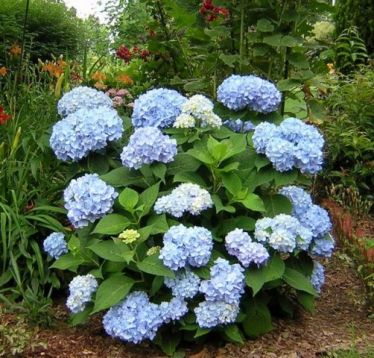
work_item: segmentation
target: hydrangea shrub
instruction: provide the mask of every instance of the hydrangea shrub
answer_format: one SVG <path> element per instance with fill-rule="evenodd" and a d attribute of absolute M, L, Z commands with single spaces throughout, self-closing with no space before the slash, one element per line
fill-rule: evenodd
<path fill-rule="evenodd" d="M 67 304 L 74 324 L 84 323 L 92 313 L 103 312 L 103 328 L 113 338 L 134 343 L 152 340 L 168 354 L 172 354 L 181 341 L 202 340 L 214 331 L 228 341 L 241 342 L 247 337 L 256 337 L 272 329 L 272 316 L 278 314 L 292 316 L 298 307 L 311 311 L 325 281 L 321 258 L 330 257 L 335 243 L 330 235 L 331 223 L 327 212 L 316 204 L 305 189 L 312 178 L 322 167 L 324 140 L 317 129 L 294 118 L 283 119 L 273 113 L 280 105 L 281 95 L 274 84 L 254 76 L 234 76 L 225 80 L 218 88 L 218 105 L 200 94 L 188 98 L 173 90 L 159 89 L 148 92 L 135 101 L 131 133 L 108 151 L 106 164 L 97 173 L 89 166 L 90 172 L 73 179 L 65 191 L 64 198 L 68 218 L 75 229 L 67 245 L 69 251 L 60 243 L 47 245 L 46 251 L 58 258 L 51 267 L 73 271 L 77 275 L 70 284 L 70 293 Z M 69 117 L 83 109 L 77 89 L 74 96 L 66 94 L 59 105 L 65 113 L 76 107 Z M 84 149 L 93 152 L 119 137 L 115 135 L 109 139 Z M 82 136 L 93 139 L 96 128 L 92 125 Z M 113 109 L 105 105 L 98 108 L 111 114 Z M 82 102 L 88 101 L 83 91 Z"/>

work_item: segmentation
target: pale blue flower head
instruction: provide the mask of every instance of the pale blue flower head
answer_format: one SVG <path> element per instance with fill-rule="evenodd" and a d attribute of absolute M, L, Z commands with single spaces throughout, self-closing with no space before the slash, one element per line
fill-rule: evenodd
<path fill-rule="evenodd" d="M 131 136 L 128 145 L 124 147 L 121 156 L 122 164 L 129 168 L 139 169 L 145 164 L 149 164 L 156 162 L 168 163 L 174 160 L 177 153 L 177 141 L 165 135 L 156 127 L 144 127 L 142 128 L 138 128 Z"/>
<path fill-rule="evenodd" d="M 303 189 L 299 187 L 295 186 L 285 186 L 287 187 L 283 187 L 280 191 L 280 195 L 281 194 L 285 196 L 291 201 L 293 208 L 293 215 L 297 217 L 301 216 L 303 214 L 313 205 L 312 200 L 310 194 Z"/>
<path fill-rule="evenodd" d="M 213 206 L 213 202 L 208 191 L 200 187 L 199 185 L 190 183 L 182 183 L 168 195 L 161 197 L 156 201 L 154 209 L 157 214 L 167 213 L 175 217 L 181 217 L 183 213 L 187 212 L 193 215 L 199 215 L 203 211 Z"/>
<path fill-rule="evenodd" d="M 269 259 L 269 254 L 265 247 L 261 243 L 252 242 L 252 240 L 248 233 L 245 232 L 241 229 L 235 229 L 227 234 L 225 238 L 225 246 L 229 254 L 235 256 L 244 267 L 248 267 L 251 263 L 258 265 L 258 266 L 264 264 Z"/>
<path fill-rule="evenodd" d="M 126 298 L 116 305 L 110 308 L 110 310 L 103 316 L 103 325 L 107 334 L 114 338 L 117 338 L 123 341 L 134 343 L 136 344 L 148 339 L 153 340 L 159 328 L 164 322 L 161 312 L 160 306 L 150 302 L 146 293 L 140 291 L 136 291 L 129 294 Z"/>
<path fill-rule="evenodd" d="M 194 310 L 196 317 L 197 323 L 200 328 L 211 328 L 222 325 L 226 325 L 235 322 L 236 319 L 239 313 L 239 303 L 229 303 L 222 301 L 204 301 L 199 304 Z"/>
<path fill-rule="evenodd" d="M 310 229 L 314 237 L 321 237 L 327 234 L 331 231 L 332 227 L 331 221 L 327 211 L 319 206 L 312 204 L 308 210 L 298 216 L 299 221 L 306 227 Z"/>
<path fill-rule="evenodd" d="M 123 131 L 123 124 L 122 120 L 114 109 L 102 106 L 101 107 L 87 108 L 84 107 L 72 113 L 54 125 L 50 139 L 50 145 L 58 159 L 65 161 L 71 160 L 77 161 L 87 156 L 92 151 L 96 151 L 105 148 L 110 141 L 114 141 L 121 138 Z"/>
<path fill-rule="evenodd" d="M 239 119 L 231 119 L 223 122 L 223 125 L 235 132 L 240 133 L 246 133 L 254 130 L 255 128 L 254 124 L 250 121 L 243 121 Z"/>
<path fill-rule="evenodd" d="M 69 295 L 66 304 L 69 310 L 73 313 L 78 313 L 83 311 L 86 307 L 87 303 L 91 301 L 92 294 L 97 290 L 98 284 L 96 280 L 93 275 L 89 274 L 82 276 L 77 276 L 73 278 L 69 285 Z"/>
<path fill-rule="evenodd" d="M 43 248 L 46 253 L 50 256 L 57 260 L 59 257 L 67 253 L 68 251 L 67 244 L 64 238 L 64 234 L 60 232 L 53 232 L 55 233 L 51 233 L 44 241 L 43 244 Z"/>
<path fill-rule="evenodd" d="M 267 122 L 263 122 L 256 126 L 256 127 L 252 138 L 254 146 L 255 149 L 257 153 L 265 154 L 268 144 L 272 141 L 273 137 L 277 137 L 277 128 L 274 124 Z"/>
<path fill-rule="evenodd" d="M 158 89 L 153 89 L 139 96 L 134 103 L 134 108 L 132 116 L 132 122 L 135 127 L 153 127 L 164 128 L 171 127 L 176 119 L 181 113 L 181 106 L 187 99 L 176 91 L 174 90 L 160 88 Z"/>
<path fill-rule="evenodd" d="M 176 226 L 173 226 L 165 233 L 163 241 L 164 245 L 160 252 L 160 257 L 163 261 L 164 265 L 174 270 L 177 270 L 185 267 L 188 265 L 195 267 L 201 267 L 207 264 L 210 258 L 213 245 L 213 239 L 211 234 L 207 229 L 200 227 L 186 227 L 181 224 Z"/>
<path fill-rule="evenodd" d="M 277 171 L 282 172 L 288 171 L 292 169 L 295 164 L 294 148 L 293 144 L 287 141 L 277 137 L 273 137 L 267 144 L 265 153 L 269 160 L 270 160 Z"/>
<path fill-rule="evenodd" d="M 311 248 L 311 254 L 316 256 L 325 257 L 331 257 L 332 254 L 335 246 L 334 238 L 330 235 L 324 235 L 326 236 L 314 239 Z"/>
<path fill-rule="evenodd" d="M 68 211 L 67 216 L 75 228 L 80 228 L 84 227 L 102 217 L 112 211 L 112 207 L 118 194 L 112 187 L 99 178 L 98 174 L 87 174 L 77 179 L 73 179 L 65 190 L 64 195 L 65 207 Z"/>
<path fill-rule="evenodd" d="M 311 282 L 315 290 L 319 293 L 321 292 L 321 289 L 325 281 L 325 278 L 324 269 L 323 265 L 318 262 L 319 261 L 314 261 L 313 264 L 313 271 L 311 277 Z"/>
<path fill-rule="evenodd" d="M 231 264 L 226 260 L 218 257 L 210 270 L 210 279 L 202 281 L 200 287 L 200 292 L 204 293 L 207 301 L 223 301 L 229 303 L 234 303 L 238 304 L 242 295 L 244 292 L 245 282 L 244 269 L 238 264 Z"/>
<path fill-rule="evenodd" d="M 112 102 L 110 98 L 104 93 L 93 88 L 88 87 L 84 86 L 79 86 L 70 91 L 63 95 L 59 101 L 57 106 L 59 115 L 63 117 L 73 113 L 82 108 L 91 109 L 103 106 L 108 108 L 112 108 Z"/>
<path fill-rule="evenodd" d="M 164 323 L 168 323 L 171 321 L 176 321 L 182 318 L 188 311 L 187 303 L 182 298 L 178 297 L 174 297 L 170 302 L 162 302 L 159 307 L 160 307 L 161 316 Z"/>
<path fill-rule="evenodd" d="M 171 278 L 165 277 L 164 282 L 166 286 L 172 290 L 173 296 L 183 298 L 192 298 L 198 293 L 199 289 L 200 282 L 200 278 L 190 270 L 184 270 L 176 273 L 176 278 Z"/>

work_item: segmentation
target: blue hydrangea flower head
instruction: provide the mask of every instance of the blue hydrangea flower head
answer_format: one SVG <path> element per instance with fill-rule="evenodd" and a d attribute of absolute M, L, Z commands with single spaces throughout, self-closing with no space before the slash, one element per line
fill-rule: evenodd
<path fill-rule="evenodd" d="M 269 257 L 269 253 L 263 245 L 259 243 L 252 242 L 252 240 L 248 233 L 245 232 L 241 229 L 235 229 L 227 234 L 225 238 L 225 246 L 229 254 L 235 256 L 244 267 L 249 267 L 249 265 L 253 263 L 259 266 L 265 263 Z"/>
<path fill-rule="evenodd" d="M 195 267 L 200 267 L 206 265 L 210 258 L 213 245 L 213 239 L 211 234 L 207 229 L 200 227 L 185 227 L 184 225 L 180 224 L 181 225 L 173 226 L 165 233 L 163 241 L 164 245 L 160 252 L 160 257 L 163 261 L 164 265 L 174 270 L 177 270 L 185 267 L 188 265 Z"/>
<path fill-rule="evenodd" d="M 235 119 L 231 119 L 223 122 L 223 125 L 235 132 L 240 133 L 247 133 L 254 130 L 255 128 L 254 124 L 250 121 L 243 121 L 239 119 L 233 120 Z"/>
<path fill-rule="evenodd" d="M 269 160 L 270 160 L 277 171 L 282 172 L 288 171 L 292 169 L 295 164 L 294 151 L 294 147 L 291 143 L 287 141 L 277 137 L 273 137 L 271 141 L 268 142 L 265 153 Z"/>
<path fill-rule="evenodd" d="M 175 321 L 181 319 L 188 311 L 187 303 L 181 298 L 179 297 L 175 297 L 169 302 L 162 302 L 159 307 L 160 307 L 161 316 L 164 323 L 168 323 L 171 321 Z"/>
<path fill-rule="evenodd" d="M 197 323 L 200 328 L 212 328 L 220 325 L 224 325 L 234 323 L 239 313 L 239 305 L 236 303 L 231 304 L 223 301 L 204 301 L 199 304 L 194 310 L 196 317 Z"/>
<path fill-rule="evenodd" d="M 157 214 L 167 213 L 175 217 L 180 217 L 187 211 L 193 215 L 199 215 L 203 211 L 213 206 L 213 202 L 208 191 L 200 187 L 199 185 L 190 183 L 182 183 L 168 195 L 161 197 L 156 201 L 154 209 Z"/>
<path fill-rule="evenodd" d="M 64 238 L 64 234 L 60 232 L 55 232 L 51 234 L 44 240 L 43 244 L 43 248 L 46 253 L 50 256 L 57 260 L 60 257 L 68 252 L 67 244 Z"/>
<path fill-rule="evenodd" d="M 223 81 L 217 90 L 217 99 L 228 108 L 235 111 L 241 110 L 247 108 L 247 107 L 254 111 L 262 113 L 269 113 L 277 110 L 281 101 L 281 94 L 274 85 L 270 82 L 255 76 L 250 75 L 248 76 L 232 75 Z"/>
<path fill-rule="evenodd" d="M 285 186 L 287 187 L 283 187 L 280 191 L 280 195 L 281 194 L 285 196 L 291 201 L 293 208 L 293 215 L 297 217 L 301 216 L 304 212 L 305 212 L 313 205 L 312 200 L 310 194 L 303 189 L 299 187 L 295 186 Z"/>
<path fill-rule="evenodd" d="M 88 274 L 83 276 L 77 276 L 73 278 L 69 285 L 69 295 L 66 304 L 68 308 L 72 313 L 76 313 L 84 311 L 87 303 L 91 301 L 92 294 L 97 290 L 98 284 L 96 280 L 92 274 Z"/>
<path fill-rule="evenodd" d="M 140 291 L 136 291 L 129 294 L 126 298 L 116 305 L 110 308 L 110 310 L 103 316 L 103 325 L 107 334 L 114 338 L 117 338 L 123 341 L 134 343 L 136 344 L 148 339 L 153 340 L 159 328 L 163 323 L 163 319 L 160 307 L 155 304 L 150 302 L 146 293 Z"/>
<path fill-rule="evenodd" d="M 245 281 L 244 270 L 239 264 L 235 264 L 231 265 L 226 259 L 218 258 L 210 270 L 210 279 L 202 281 L 200 285 L 200 292 L 204 293 L 207 301 L 223 301 L 227 303 L 234 303 L 238 304 L 242 295 L 244 292 Z"/>
<path fill-rule="evenodd" d="M 265 154 L 268 144 L 272 141 L 273 137 L 277 137 L 277 128 L 274 124 L 267 122 L 263 122 L 256 126 L 256 127 L 252 138 L 254 146 L 255 149 L 257 153 Z"/>
<path fill-rule="evenodd" d="M 141 167 L 145 164 L 149 164 L 156 162 L 168 163 L 174 160 L 177 153 L 177 142 L 161 132 L 157 127 L 144 127 L 136 129 L 134 133 L 131 136 L 128 145 L 124 147 L 121 156 L 122 164 L 129 168 L 139 169 Z"/>
<path fill-rule="evenodd" d="M 165 277 L 164 282 L 166 286 L 172 290 L 173 296 L 187 299 L 188 298 L 192 298 L 199 292 L 200 279 L 198 276 L 189 270 L 183 270 L 185 271 L 180 271 L 176 273 L 176 278 L 171 278 Z"/>
<path fill-rule="evenodd" d="M 69 115 L 54 125 L 50 139 L 50 145 L 58 159 L 65 161 L 71 160 L 77 161 L 87 156 L 92 151 L 96 151 L 105 148 L 110 141 L 114 141 L 121 138 L 123 131 L 123 125 L 122 120 L 114 109 L 102 106 L 93 108 L 82 108 Z"/>
<path fill-rule="evenodd" d="M 132 122 L 135 128 L 144 127 L 153 127 L 164 128 L 171 127 L 176 119 L 181 113 L 181 107 L 187 99 L 176 91 L 174 90 L 161 88 L 157 89 L 152 89 L 141 95 L 134 101 L 134 108 L 132 116 Z"/>
<path fill-rule="evenodd" d="M 102 217 L 107 213 L 111 212 L 114 201 L 118 195 L 114 188 L 108 185 L 95 174 L 87 174 L 77 179 L 73 179 L 65 190 L 64 195 L 65 207 L 68 211 L 67 216 L 74 227 L 79 228 L 84 227 Z"/>
<path fill-rule="evenodd" d="M 90 87 L 83 86 L 79 86 L 70 91 L 63 95 L 59 101 L 57 106 L 59 115 L 63 117 L 73 113 L 82 108 L 91 109 L 103 106 L 108 108 L 112 108 L 112 103 L 111 99 L 107 95 L 102 92 Z"/>
<path fill-rule="evenodd" d="M 312 245 L 311 250 L 311 254 L 314 255 L 322 257 L 331 257 L 332 254 L 335 246 L 335 244 L 334 240 L 331 235 L 324 235 L 326 236 L 314 239 Z"/>
<path fill-rule="evenodd" d="M 319 261 L 314 261 L 313 270 L 311 277 L 311 282 L 315 290 L 319 293 L 321 292 L 321 289 L 325 281 L 325 278 L 324 269 L 323 265 L 318 262 Z"/>
<path fill-rule="evenodd" d="M 306 227 L 310 229 L 314 237 L 321 237 L 327 234 L 331 231 L 332 227 L 331 221 L 327 211 L 319 206 L 314 204 L 309 207 L 310 208 L 298 217 L 299 221 Z"/>

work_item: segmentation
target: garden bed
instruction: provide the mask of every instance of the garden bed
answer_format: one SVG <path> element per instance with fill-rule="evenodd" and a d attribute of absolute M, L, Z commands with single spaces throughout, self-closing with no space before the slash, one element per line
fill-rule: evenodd
<path fill-rule="evenodd" d="M 186 349 L 187 356 L 191 358 L 224 358 L 277 357 L 311 357 L 322 356 L 330 351 L 350 349 L 353 345 L 359 352 L 373 352 L 374 346 L 374 324 L 367 316 L 367 307 L 365 301 L 364 288 L 355 271 L 345 261 L 338 251 L 326 265 L 326 283 L 321 297 L 317 303 L 315 314 L 303 313 L 295 320 L 274 320 L 274 330 L 254 341 L 248 341 L 243 345 L 228 344 L 219 348 L 219 342 L 215 342 L 203 347 L 194 347 Z M 24 357 L 76 357 L 77 355 L 85 357 L 112 357 L 135 358 L 146 357 L 150 358 L 165 357 L 160 351 L 147 344 L 143 344 L 139 346 L 126 345 L 106 337 L 99 319 L 93 319 L 85 327 L 69 328 L 65 323 L 68 315 L 63 306 L 59 305 L 55 309 L 55 313 L 59 320 L 54 329 L 40 329 L 34 339 L 47 344 L 46 348 L 36 348 L 33 352 L 29 351 Z"/>

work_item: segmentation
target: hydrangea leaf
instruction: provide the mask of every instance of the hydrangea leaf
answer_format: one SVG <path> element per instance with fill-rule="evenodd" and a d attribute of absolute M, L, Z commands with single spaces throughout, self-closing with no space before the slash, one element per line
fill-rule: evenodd
<path fill-rule="evenodd" d="M 292 205 L 289 199 L 284 196 L 279 194 L 274 194 L 276 195 L 270 195 L 262 196 L 264 203 L 266 211 L 266 216 L 269 217 L 273 217 L 277 215 L 282 213 L 287 214 L 291 214 L 292 210 Z"/>
<path fill-rule="evenodd" d="M 254 301 L 254 303 L 247 306 L 246 317 L 243 322 L 243 329 L 247 336 L 252 337 L 257 337 L 268 332 L 273 329 L 272 322 L 271 314 L 266 304 L 258 301 Z"/>
<path fill-rule="evenodd" d="M 238 326 L 234 324 L 232 324 L 224 328 L 224 332 L 227 337 L 232 341 L 238 343 L 244 343 L 242 335 Z"/>
<path fill-rule="evenodd" d="M 77 256 L 72 255 L 74 254 L 69 253 L 67 254 L 62 256 L 51 265 L 50 268 L 53 268 L 63 270 L 69 270 L 75 272 L 76 272 L 78 266 L 82 264 L 84 261 L 83 257 Z"/>
<path fill-rule="evenodd" d="M 275 184 L 278 186 L 290 185 L 296 181 L 298 176 L 298 172 L 297 170 L 294 170 L 286 172 L 280 173 L 282 172 L 275 171 L 273 177 L 274 175 Z"/>
<path fill-rule="evenodd" d="M 69 319 L 69 324 L 74 327 L 76 326 L 85 324 L 88 320 L 91 312 L 92 312 L 93 306 L 92 304 L 88 304 L 86 308 L 82 311 L 78 313 L 72 314 Z"/>
<path fill-rule="evenodd" d="M 185 171 L 178 173 L 174 176 L 173 181 L 173 182 L 190 183 L 198 184 L 201 187 L 206 188 L 207 185 L 206 184 L 204 180 L 200 175 L 195 172 L 183 172 Z"/>
<path fill-rule="evenodd" d="M 217 214 L 222 211 L 225 211 L 231 213 L 235 213 L 236 210 L 235 207 L 234 207 L 230 205 L 224 205 L 221 200 L 221 199 L 218 195 L 214 194 L 213 196 L 212 194 L 212 199 L 216 208 L 216 212 Z"/>
<path fill-rule="evenodd" d="M 305 292 L 310 294 L 313 296 L 318 296 L 317 292 L 316 292 L 311 283 L 310 280 L 301 273 L 300 272 L 295 270 L 288 267 L 287 267 L 284 272 L 283 279 L 286 283 L 297 290 Z"/>
<path fill-rule="evenodd" d="M 274 26 L 268 19 L 262 18 L 257 21 L 257 25 L 256 27 L 257 31 L 262 32 L 271 32 L 274 30 Z"/>
<path fill-rule="evenodd" d="M 139 203 L 140 205 L 144 205 L 144 207 L 142 211 L 142 216 L 143 216 L 149 213 L 155 202 L 158 196 L 160 183 L 157 183 L 148 188 L 141 193 L 139 197 Z"/>
<path fill-rule="evenodd" d="M 97 255 L 102 258 L 110 261 L 119 262 L 129 262 L 133 259 L 134 252 L 129 249 L 128 246 L 121 242 L 116 243 L 112 240 L 108 240 L 104 241 L 100 241 L 93 244 L 89 246 L 89 249 L 93 251 Z"/>
<path fill-rule="evenodd" d="M 114 187 L 124 187 L 128 185 L 134 185 L 134 184 L 138 185 L 142 184 L 145 185 L 145 181 L 152 182 L 152 176 L 146 177 L 139 172 L 123 167 L 113 169 L 113 170 L 99 177 L 103 180 L 108 184 Z"/>
<path fill-rule="evenodd" d="M 175 157 L 173 162 L 169 163 L 167 167 L 167 174 L 170 175 L 175 175 L 181 172 L 194 172 L 198 169 L 201 164 L 199 161 L 192 156 L 186 153 L 183 153 L 179 154 Z"/>
<path fill-rule="evenodd" d="M 131 223 L 128 218 L 122 215 L 118 214 L 109 214 L 102 218 L 98 223 L 92 233 L 92 234 L 115 235 L 120 233 L 131 224 Z"/>
<path fill-rule="evenodd" d="M 237 194 L 241 191 L 242 187 L 242 185 L 240 177 L 236 174 L 231 172 L 232 173 L 223 173 L 222 176 L 222 181 L 223 185 L 232 195 L 237 196 Z"/>
<path fill-rule="evenodd" d="M 261 289 L 265 283 L 276 280 L 282 277 L 285 271 L 285 265 L 283 261 L 279 255 L 274 255 L 268 262 L 266 265 L 259 268 L 251 268 L 247 270 L 246 275 L 246 284 L 251 288 L 253 292 L 254 297 Z"/>
<path fill-rule="evenodd" d="M 297 301 L 308 311 L 312 313 L 315 311 L 315 297 L 312 295 L 304 292 L 300 292 L 300 290 L 297 294 Z"/>
<path fill-rule="evenodd" d="M 263 200 L 257 195 L 252 193 L 249 193 L 241 202 L 245 207 L 251 210 L 256 211 L 262 212 L 266 211 Z"/>
<path fill-rule="evenodd" d="M 194 338 L 197 338 L 205 335 L 211 332 L 211 329 L 207 329 L 198 327 L 194 336 Z"/>
<path fill-rule="evenodd" d="M 91 314 L 93 314 L 108 308 L 116 304 L 126 296 L 130 291 L 134 283 L 134 280 L 121 274 L 115 274 L 103 281 L 100 285 L 96 293 L 95 302 L 93 310 Z"/>
<path fill-rule="evenodd" d="M 152 275 L 168 277 L 174 278 L 175 276 L 174 272 L 165 266 L 161 260 L 159 259 L 158 254 L 157 254 L 145 258 L 143 261 L 137 263 L 137 267 L 143 272 L 148 273 Z"/>
<path fill-rule="evenodd" d="M 127 188 L 123 190 L 119 196 L 119 202 L 122 207 L 131 212 L 134 208 L 138 202 L 139 198 L 138 192 L 130 188 Z"/>

